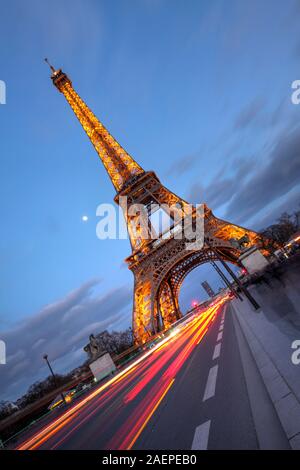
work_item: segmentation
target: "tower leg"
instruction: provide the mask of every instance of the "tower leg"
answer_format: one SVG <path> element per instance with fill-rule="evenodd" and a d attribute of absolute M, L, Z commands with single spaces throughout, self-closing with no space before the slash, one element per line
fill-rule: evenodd
<path fill-rule="evenodd" d="M 179 309 L 178 300 L 174 295 L 174 293 L 170 283 L 166 279 L 162 284 L 158 294 L 158 302 L 161 315 L 164 327 L 164 328 L 168 328 L 171 324 L 178 320 L 182 315 Z"/>
<path fill-rule="evenodd" d="M 133 327 L 134 335 L 136 343 L 144 343 L 150 339 L 157 331 L 156 319 L 156 315 L 154 311 L 152 296 L 152 285 L 151 280 L 140 279 L 135 281 L 134 292 L 133 321 Z"/>
<path fill-rule="evenodd" d="M 177 298 L 174 294 L 171 284 L 168 280 L 164 280 L 154 296 L 154 287 L 151 280 L 143 279 L 136 279 L 134 291 L 133 325 L 134 337 L 136 343 L 145 343 L 154 335 L 161 330 L 170 327 L 170 325 L 182 317 Z"/>

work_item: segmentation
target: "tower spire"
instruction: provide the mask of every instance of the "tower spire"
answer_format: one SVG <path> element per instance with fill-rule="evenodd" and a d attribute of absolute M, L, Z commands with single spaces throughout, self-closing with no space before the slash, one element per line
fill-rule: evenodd
<path fill-rule="evenodd" d="M 90 140 L 103 163 L 110 178 L 117 192 L 120 192 L 127 184 L 138 176 L 143 174 L 144 170 L 137 163 L 115 139 L 93 113 L 73 88 L 71 80 L 61 69 L 55 70 L 53 66 L 49 63 L 48 59 L 44 59 L 52 71 L 51 79 L 58 90 L 64 95 Z"/>
<path fill-rule="evenodd" d="M 49 66 L 53 74 L 55 73 L 55 69 L 54 68 L 50 63 L 47 58 L 44 59 L 45 61 Z"/>

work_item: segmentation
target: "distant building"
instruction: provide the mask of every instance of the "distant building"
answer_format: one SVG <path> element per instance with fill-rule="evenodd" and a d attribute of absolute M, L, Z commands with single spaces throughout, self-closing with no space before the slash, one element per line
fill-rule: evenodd
<path fill-rule="evenodd" d="M 205 281 L 201 283 L 202 286 L 204 290 L 205 290 L 209 297 L 211 297 L 211 298 L 215 296 L 215 292 L 214 291 L 207 281 Z"/>

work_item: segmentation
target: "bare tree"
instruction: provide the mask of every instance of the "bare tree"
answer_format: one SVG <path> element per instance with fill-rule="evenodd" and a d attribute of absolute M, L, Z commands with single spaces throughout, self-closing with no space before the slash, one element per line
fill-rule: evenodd
<path fill-rule="evenodd" d="M 281 244 L 286 243 L 292 235 L 296 232 L 299 227 L 299 223 L 300 211 L 298 211 L 291 214 L 287 212 L 282 213 L 280 217 L 278 218 L 276 223 L 271 225 L 262 231 L 262 234 L 266 237 L 274 240 Z"/>

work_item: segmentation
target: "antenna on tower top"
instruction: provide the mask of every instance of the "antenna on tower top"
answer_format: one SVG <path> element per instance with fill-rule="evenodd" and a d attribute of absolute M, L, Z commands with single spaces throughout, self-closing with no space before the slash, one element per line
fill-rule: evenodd
<path fill-rule="evenodd" d="M 54 75 L 55 72 L 55 69 L 54 68 L 50 63 L 46 57 L 45 59 L 44 59 L 47 64 L 48 64 L 50 68 Z"/>

